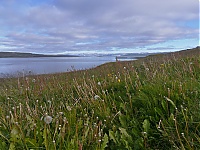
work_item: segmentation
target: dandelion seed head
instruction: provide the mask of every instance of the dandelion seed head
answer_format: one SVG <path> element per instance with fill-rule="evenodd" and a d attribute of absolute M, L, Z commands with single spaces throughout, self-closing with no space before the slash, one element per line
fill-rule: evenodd
<path fill-rule="evenodd" d="M 94 98 L 96 100 L 100 98 L 98 95 L 95 95 Z"/>
<path fill-rule="evenodd" d="M 47 115 L 47 116 L 44 117 L 44 121 L 46 124 L 50 124 L 52 121 L 52 117 Z"/>

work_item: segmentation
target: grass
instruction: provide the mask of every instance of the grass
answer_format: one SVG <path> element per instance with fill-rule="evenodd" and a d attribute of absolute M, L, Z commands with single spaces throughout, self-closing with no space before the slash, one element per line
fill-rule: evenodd
<path fill-rule="evenodd" d="M 46 75 L 30 76 L 18 78 L 1 79 L 0 92 L 0 149 L 18 150 L 25 149 L 30 149 L 39 150 L 43 149 L 52 150 L 62 149 L 97 150 L 104 149 L 108 150 L 115 149 L 125 150 L 158 149 L 200 149 L 200 49 L 195 49 L 173 53 L 151 56 L 134 61 L 109 63 L 100 66 L 94 69 L 65 73 Z"/>

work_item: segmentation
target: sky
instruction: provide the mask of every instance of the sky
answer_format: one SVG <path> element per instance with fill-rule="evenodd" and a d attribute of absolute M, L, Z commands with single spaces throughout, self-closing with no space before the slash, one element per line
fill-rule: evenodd
<path fill-rule="evenodd" d="M 125 53 L 156 52 L 165 52 L 193 48 L 199 45 L 199 0 L 169 0 L 165 1 L 159 0 L 0 0 L 0 51 L 6 51 L 27 52 L 47 54 L 96 54 Z"/>

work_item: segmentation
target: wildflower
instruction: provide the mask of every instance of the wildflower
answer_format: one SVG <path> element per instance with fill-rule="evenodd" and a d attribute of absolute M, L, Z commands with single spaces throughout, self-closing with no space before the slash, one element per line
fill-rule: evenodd
<path fill-rule="evenodd" d="M 95 95 L 94 98 L 96 100 L 100 98 L 98 95 Z"/>
<path fill-rule="evenodd" d="M 67 106 L 67 110 L 70 111 L 71 111 L 71 107 L 69 106 Z"/>
<path fill-rule="evenodd" d="M 52 121 L 52 117 L 47 115 L 47 116 L 44 117 L 44 121 L 46 124 L 50 124 Z"/>
<path fill-rule="evenodd" d="M 36 81 L 36 79 L 32 79 L 32 82 L 35 83 Z"/>
<path fill-rule="evenodd" d="M 147 132 L 142 132 L 142 133 L 144 136 L 147 135 Z"/>
<path fill-rule="evenodd" d="M 101 84 L 101 82 L 96 83 L 100 86 Z"/>
<path fill-rule="evenodd" d="M 119 80 L 118 78 L 118 82 L 121 82 L 120 78 Z"/>
<path fill-rule="evenodd" d="M 157 128 L 160 129 L 160 127 L 162 120 L 161 121 L 160 119 L 159 124 Z"/>
<path fill-rule="evenodd" d="M 59 112 L 60 116 L 61 115 L 65 114 L 63 112 Z"/>
<path fill-rule="evenodd" d="M 51 104 L 51 101 L 50 100 L 46 101 L 50 104 Z"/>
<path fill-rule="evenodd" d="M 182 133 L 181 134 L 184 138 L 184 133 Z"/>
<path fill-rule="evenodd" d="M 101 132 L 100 133 L 99 131 L 98 136 L 101 137 Z"/>
<path fill-rule="evenodd" d="M 126 67 L 123 68 L 126 69 Z"/>
<path fill-rule="evenodd" d="M 65 116 L 63 119 L 64 122 L 67 122 L 67 118 Z"/>
<path fill-rule="evenodd" d="M 161 64 L 160 67 L 164 67 L 164 64 Z"/>

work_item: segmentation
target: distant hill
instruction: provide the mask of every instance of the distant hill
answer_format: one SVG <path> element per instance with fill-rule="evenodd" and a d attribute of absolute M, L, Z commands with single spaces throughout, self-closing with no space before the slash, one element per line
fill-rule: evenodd
<path fill-rule="evenodd" d="M 71 55 L 47 55 L 39 54 L 27 53 L 13 52 L 0 52 L 0 58 L 21 58 L 36 57 L 77 57 L 79 56 Z"/>

